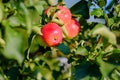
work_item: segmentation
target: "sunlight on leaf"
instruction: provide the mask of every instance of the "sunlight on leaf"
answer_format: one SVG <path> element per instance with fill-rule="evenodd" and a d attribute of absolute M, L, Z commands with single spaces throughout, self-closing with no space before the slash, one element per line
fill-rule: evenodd
<path fill-rule="evenodd" d="M 0 4 L 0 23 L 2 21 L 3 17 L 3 6 L 1 2 Z"/>
<path fill-rule="evenodd" d="M 100 8 L 94 8 L 96 9 L 92 9 L 94 10 L 90 12 L 90 14 L 98 17 L 103 16 L 103 10 Z"/>
<path fill-rule="evenodd" d="M 97 24 L 93 29 L 91 32 L 93 37 L 94 37 L 99 34 L 104 37 L 107 38 L 109 43 L 116 45 L 117 41 L 116 43 L 116 37 L 114 33 L 110 31 L 107 27 L 101 24 Z"/>
<path fill-rule="evenodd" d="M 26 21 L 25 20 L 28 32 L 28 34 L 30 34 L 32 30 L 32 23 L 29 11 L 28 10 L 24 4 L 22 3 L 21 2 L 20 6 L 22 10 L 24 13 Z"/>
<path fill-rule="evenodd" d="M 100 70 L 102 75 L 102 78 L 104 79 L 107 78 L 105 79 L 109 78 L 110 73 L 116 68 L 116 66 L 112 64 L 106 62 L 102 60 L 102 55 L 100 55 L 97 57 L 97 61 L 100 66 Z"/>
<path fill-rule="evenodd" d="M 78 47 L 80 48 L 77 48 L 76 54 L 84 56 L 88 55 L 88 53 L 87 49 L 83 47 Z"/>
<path fill-rule="evenodd" d="M 0 49 L 1 47 L 4 48 L 5 46 L 5 42 L 1 37 L 0 40 Z"/>
<path fill-rule="evenodd" d="M 4 50 L 4 54 L 2 54 L 8 58 L 15 59 L 20 63 L 23 61 L 23 57 L 21 53 L 24 52 L 22 50 L 22 46 L 25 46 L 21 44 L 23 44 L 22 40 L 23 41 L 21 34 L 20 34 L 12 29 L 8 26 L 6 28 L 6 39 L 5 37 L 6 44 Z"/>

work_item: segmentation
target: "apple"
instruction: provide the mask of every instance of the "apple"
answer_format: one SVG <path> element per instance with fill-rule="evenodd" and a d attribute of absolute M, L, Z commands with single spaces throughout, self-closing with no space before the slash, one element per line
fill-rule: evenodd
<path fill-rule="evenodd" d="M 80 24 L 76 21 L 78 20 L 72 19 L 71 19 L 70 23 L 67 24 L 63 26 L 63 32 L 64 32 L 66 37 L 70 39 L 71 39 L 77 36 L 80 30 Z"/>
<path fill-rule="evenodd" d="M 62 34 L 63 36 L 62 31 L 62 30 L 60 26 L 58 24 L 51 22 L 50 22 L 46 24 L 41 28 L 42 36 L 42 37 L 44 41 L 47 45 L 47 46 L 51 47 L 52 46 L 56 46 L 60 43 L 62 42 L 62 37 L 63 39 Z"/>
<path fill-rule="evenodd" d="M 71 19 L 72 14 L 71 13 L 69 9 L 63 6 L 57 6 L 55 7 L 52 6 L 48 7 L 46 10 L 45 8 L 44 15 L 49 15 L 51 19 L 52 16 L 52 21 L 57 23 L 61 23 L 63 25 L 69 23 Z"/>
<path fill-rule="evenodd" d="M 72 14 L 71 16 L 71 14 L 70 10 L 67 8 L 63 6 L 57 6 L 58 10 L 59 9 L 56 14 L 56 16 L 64 25 L 70 22 Z"/>

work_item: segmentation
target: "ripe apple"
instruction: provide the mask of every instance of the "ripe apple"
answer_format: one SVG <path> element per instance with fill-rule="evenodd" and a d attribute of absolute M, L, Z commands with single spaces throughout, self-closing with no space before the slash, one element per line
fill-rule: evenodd
<path fill-rule="evenodd" d="M 63 6 L 57 6 L 58 10 L 59 9 L 56 14 L 56 17 L 64 24 L 66 24 L 70 22 L 72 14 L 71 16 L 71 14 L 70 10 L 67 8 Z"/>
<path fill-rule="evenodd" d="M 49 7 L 44 11 L 44 15 L 48 15 L 52 17 L 53 21 L 54 22 L 63 23 L 61 24 L 66 24 L 70 22 L 71 18 L 71 13 L 69 9 L 63 6 L 58 6 L 54 7 Z M 56 19 L 58 20 L 55 20 Z"/>
<path fill-rule="evenodd" d="M 55 23 L 51 22 L 50 22 L 48 23 L 42 27 L 41 31 L 42 33 L 42 37 L 44 41 L 47 45 L 51 47 L 52 46 L 56 46 L 60 43 L 62 42 L 62 37 L 63 39 L 62 34 L 63 36 L 62 31 L 60 27 L 60 26 Z"/>
<path fill-rule="evenodd" d="M 71 39 L 77 36 L 80 30 L 80 25 L 75 19 L 71 19 L 70 23 L 67 24 L 63 26 L 63 30 L 67 38 Z"/>

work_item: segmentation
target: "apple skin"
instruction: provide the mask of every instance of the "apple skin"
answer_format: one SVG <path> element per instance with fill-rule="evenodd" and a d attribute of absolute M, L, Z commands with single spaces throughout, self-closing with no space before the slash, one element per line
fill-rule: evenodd
<path fill-rule="evenodd" d="M 58 10 L 59 9 L 57 13 L 56 12 L 56 16 L 64 25 L 70 22 L 72 14 L 71 16 L 71 14 L 70 10 L 67 8 L 63 6 L 57 6 Z"/>
<path fill-rule="evenodd" d="M 65 34 L 68 39 L 71 39 L 77 36 L 80 30 L 80 24 L 76 21 L 78 20 L 72 19 L 71 19 L 70 23 L 67 24 L 63 26 L 63 30 Z"/>
<path fill-rule="evenodd" d="M 41 31 L 42 33 L 42 37 L 44 41 L 47 45 L 47 46 L 52 47 L 52 46 L 56 46 L 60 43 L 62 42 L 62 37 L 63 39 L 62 34 L 63 36 L 62 31 L 60 27 L 60 26 L 55 23 L 51 22 L 48 23 L 42 27 Z"/>
<path fill-rule="evenodd" d="M 70 10 L 67 7 L 64 6 L 56 6 L 56 8 L 55 7 L 51 7 L 51 6 L 46 9 L 45 8 L 44 15 L 50 14 L 52 18 L 54 16 L 54 18 L 53 19 L 58 19 L 58 21 L 64 25 L 70 22 L 72 14 L 71 13 Z M 49 13 L 49 11 L 51 12 Z M 51 13 L 51 14 L 50 13 Z"/>

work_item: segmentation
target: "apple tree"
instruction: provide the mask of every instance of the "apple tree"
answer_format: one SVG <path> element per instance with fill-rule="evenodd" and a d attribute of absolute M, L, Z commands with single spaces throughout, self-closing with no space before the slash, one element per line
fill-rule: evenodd
<path fill-rule="evenodd" d="M 75 4 L 69 8 L 66 4 L 64 0 L 0 0 L 0 80 L 119 80 L 120 78 L 120 0 L 80 0 Z"/>

